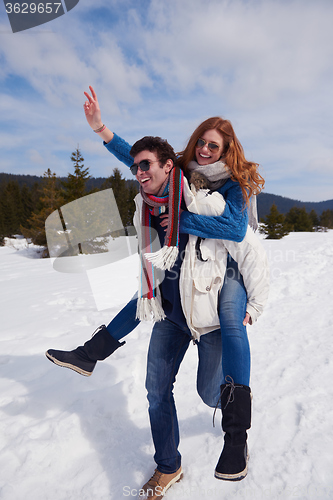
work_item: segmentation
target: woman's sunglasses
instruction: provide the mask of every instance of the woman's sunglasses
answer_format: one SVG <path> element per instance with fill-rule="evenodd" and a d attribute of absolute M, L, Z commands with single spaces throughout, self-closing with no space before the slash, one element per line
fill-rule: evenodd
<path fill-rule="evenodd" d="M 218 144 L 210 142 L 208 142 L 201 138 L 199 138 L 197 142 L 196 147 L 200 148 L 204 147 L 207 143 L 209 150 L 213 152 L 218 150 L 220 146 Z"/>
<path fill-rule="evenodd" d="M 134 163 L 130 168 L 131 173 L 136 176 L 139 166 L 141 171 L 148 171 L 150 168 L 150 164 L 155 162 L 159 160 L 154 161 L 152 160 L 143 160 L 138 163 Z"/>

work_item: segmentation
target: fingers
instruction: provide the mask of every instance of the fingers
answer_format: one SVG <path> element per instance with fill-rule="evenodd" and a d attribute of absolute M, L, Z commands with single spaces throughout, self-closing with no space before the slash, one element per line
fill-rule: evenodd
<path fill-rule="evenodd" d="M 92 86 L 89 86 L 89 88 L 91 92 L 92 96 L 94 100 L 97 100 L 97 96 Z"/>
<path fill-rule="evenodd" d="M 245 327 L 248 324 L 251 318 L 250 314 L 247 312 L 244 319 L 243 324 Z"/>
<path fill-rule="evenodd" d="M 89 101 L 85 101 L 85 102 L 83 106 L 85 114 L 88 115 L 88 114 L 90 110 L 90 105 Z"/>
<path fill-rule="evenodd" d="M 167 229 L 168 223 L 168 219 L 169 215 L 167 214 L 162 214 L 164 215 L 160 215 L 160 219 L 163 219 L 160 222 L 161 227 L 165 227 L 165 232 Z"/>
<path fill-rule="evenodd" d="M 167 214 L 163 214 L 165 215 L 160 215 L 160 220 L 161 218 L 160 225 L 163 226 L 164 226 L 168 224 L 168 219 L 169 215 Z"/>
<path fill-rule="evenodd" d="M 84 94 L 87 98 L 90 104 L 91 102 L 91 104 L 94 103 L 94 99 L 86 92 L 84 92 Z"/>

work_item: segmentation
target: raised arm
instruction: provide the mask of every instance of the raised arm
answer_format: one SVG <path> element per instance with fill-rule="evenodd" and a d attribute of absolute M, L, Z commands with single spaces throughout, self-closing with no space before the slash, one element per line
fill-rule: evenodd
<path fill-rule="evenodd" d="M 218 191 L 224 196 L 226 203 L 225 210 L 221 216 L 208 216 L 200 215 L 189 212 L 182 212 L 180 222 L 180 230 L 182 233 L 193 234 L 203 238 L 224 239 L 239 242 L 243 240 L 246 233 L 248 222 L 247 210 L 243 208 L 243 198 L 241 189 L 238 183 L 228 180 L 224 186 Z M 94 131 L 102 129 L 98 134 L 103 140 L 105 147 L 121 161 L 127 166 L 131 166 L 133 159 L 130 155 L 131 146 L 124 140 L 108 129 L 103 123 L 101 119 L 101 112 L 96 93 L 90 85 L 89 87 L 91 94 L 84 92 L 87 100 L 84 105 L 84 109 L 87 121 L 90 126 Z"/>
<path fill-rule="evenodd" d="M 96 93 L 91 85 L 89 87 L 91 95 L 87 92 L 83 92 L 87 98 L 84 104 L 84 110 L 87 121 L 89 125 L 103 140 L 103 142 L 108 151 L 127 166 L 131 166 L 133 163 L 133 159 L 130 154 L 131 145 L 111 131 L 103 124 L 101 117 L 101 112 Z"/>
<path fill-rule="evenodd" d="M 87 99 L 84 104 L 84 110 L 87 121 L 90 127 L 102 138 L 105 143 L 109 143 L 113 138 L 114 134 L 103 124 L 101 117 L 101 112 L 96 93 L 91 85 L 89 87 L 91 95 L 87 92 L 83 92 Z"/>

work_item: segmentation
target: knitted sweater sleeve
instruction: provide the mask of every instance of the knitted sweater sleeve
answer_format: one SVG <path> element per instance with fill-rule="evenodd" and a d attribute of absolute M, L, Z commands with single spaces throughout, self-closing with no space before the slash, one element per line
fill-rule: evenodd
<path fill-rule="evenodd" d="M 206 216 L 184 211 L 181 215 L 180 222 L 180 233 L 193 234 L 203 238 L 224 239 L 239 242 L 243 240 L 247 231 L 248 219 L 247 209 L 243 209 L 243 196 L 239 184 L 230 180 L 219 191 L 224 197 L 226 204 L 225 210 L 221 216 Z M 113 139 L 108 143 L 103 142 L 109 152 L 113 154 L 116 158 L 129 167 L 133 164 L 133 159 L 130 154 L 131 146 L 123 139 L 114 133 Z"/>
<path fill-rule="evenodd" d="M 103 142 L 104 145 L 108 150 L 111 153 L 120 161 L 129 167 L 133 164 L 133 159 L 131 155 L 130 156 L 131 145 L 129 144 L 123 139 L 114 133 L 113 139 L 108 143 Z"/>
<path fill-rule="evenodd" d="M 186 211 L 182 212 L 180 220 L 180 232 L 195 235 L 202 238 L 223 239 L 237 242 L 241 242 L 244 238 L 247 230 L 248 222 L 248 216 L 247 209 L 244 209 L 244 204 L 242 192 L 238 183 L 229 180 L 223 188 L 218 191 L 223 194 L 226 204 L 224 212 L 219 216 L 208 216 L 196 214 Z"/>

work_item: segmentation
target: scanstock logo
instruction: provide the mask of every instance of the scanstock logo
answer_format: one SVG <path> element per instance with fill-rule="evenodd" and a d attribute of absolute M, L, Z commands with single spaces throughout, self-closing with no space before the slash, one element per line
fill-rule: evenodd
<path fill-rule="evenodd" d="M 25 30 L 44 24 L 61 16 L 75 7 L 79 2 L 79 0 L 60 0 L 56 1 L 40 0 L 32 1 L 16 0 L 4 0 L 5 7 L 13 33 L 19 32 Z"/>

